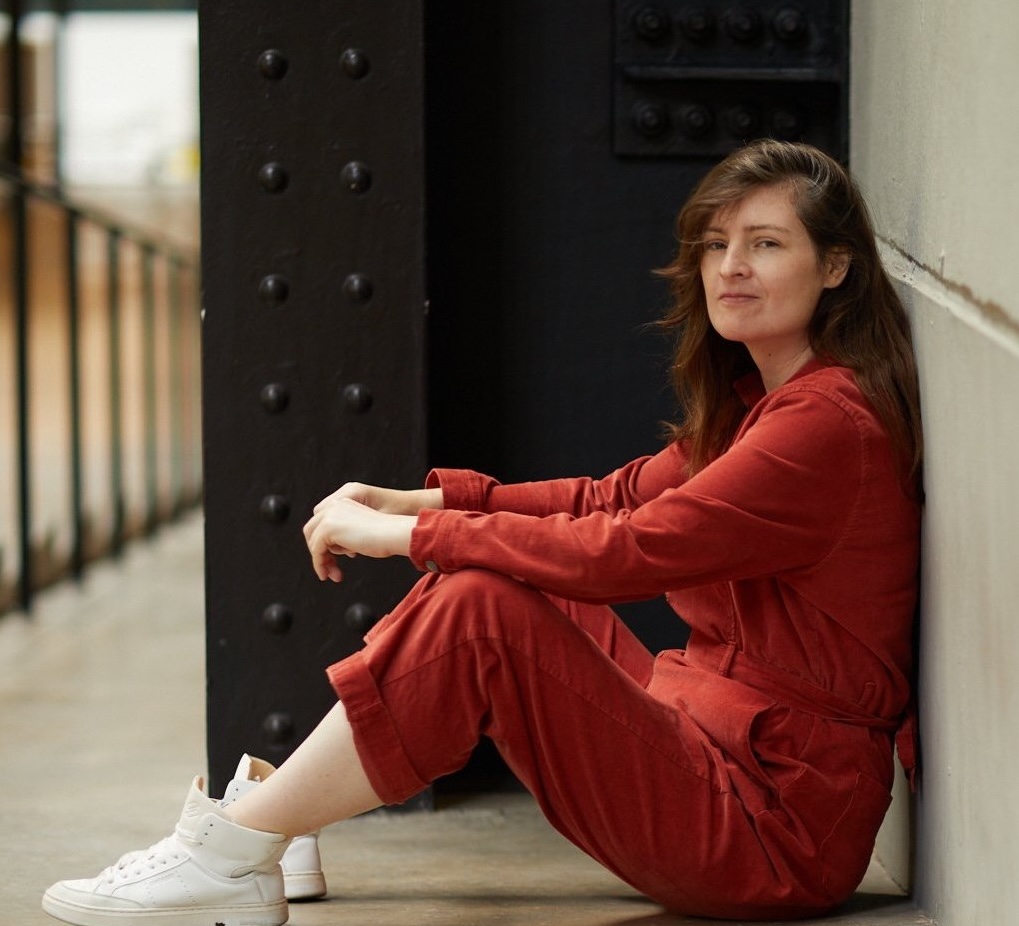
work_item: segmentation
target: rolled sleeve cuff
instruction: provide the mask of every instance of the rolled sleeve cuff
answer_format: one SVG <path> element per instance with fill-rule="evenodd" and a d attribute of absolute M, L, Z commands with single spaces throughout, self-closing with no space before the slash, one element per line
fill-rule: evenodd
<path fill-rule="evenodd" d="M 343 704 L 353 731 L 354 743 L 363 768 L 374 790 L 383 803 L 391 805 L 402 803 L 428 786 L 428 782 L 421 779 L 408 758 L 396 725 L 386 706 L 362 652 L 357 652 L 340 662 L 331 665 L 326 671 L 330 684 Z"/>
<path fill-rule="evenodd" d="M 425 488 L 442 488 L 444 508 L 466 511 L 483 511 L 488 490 L 493 480 L 479 473 L 470 470 L 437 468 L 430 471 L 425 482 Z"/>
<path fill-rule="evenodd" d="M 426 509 L 419 512 L 416 525 L 412 531 L 409 553 L 410 560 L 419 571 L 436 573 L 454 571 L 457 567 L 452 555 L 452 538 L 457 520 L 464 514 L 458 511 Z"/>

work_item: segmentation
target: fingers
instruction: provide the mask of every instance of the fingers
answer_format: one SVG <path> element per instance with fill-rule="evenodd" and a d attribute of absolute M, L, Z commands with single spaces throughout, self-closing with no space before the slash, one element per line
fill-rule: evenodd
<path fill-rule="evenodd" d="M 332 493 L 321 500 L 313 509 L 313 513 L 318 514 L 322 509 L 339 500 L 345 498 L 349 498 L 366 505 L 369 487 L 363 484 L 355 482 L 350 482 L 343 485 Z"/>
<path fill-rule="evenodd" d="M 333 535 L 337 526 L 328 519 L 328 514 L 333 511 L 335 506 L 317 506 L 312 517 L 305 525 L 303 531 L 316 576 L 322 581 L 332 581 L 338 583 L 342 581 L 343 574 L 337 562 L 337 555 L 355 556 L 352 552 L 341 546 Z"/>
<path fill-rule="evenodd" d="M 304 527 L 304 534 L 316 575 L 322 580 L 340 581 L 342 574 L 334 559 L 338 556 L 364 555 L 375 558 L 383 558 L 395 555 L 408 555 L 412 529 L 416 523 L 416 517 L 381 512 L 348 496 L 340 496 L 319 505 Z"/>
<path fill-rule="evenodd" d="M 327 561 L 323 561 L 323 568 L 320 572 L 316 567 L 316 572 L 321 581 L 331 581 L 335 583 L 340 583 L 343 579 L 343 574 L 338 564 L 335 556 L 330 556 Z"/>

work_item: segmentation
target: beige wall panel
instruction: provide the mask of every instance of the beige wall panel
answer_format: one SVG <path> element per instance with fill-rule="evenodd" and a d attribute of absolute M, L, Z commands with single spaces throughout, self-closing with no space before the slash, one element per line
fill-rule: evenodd
<path fill-rule="evenodd" d="M 1019 242 L 1019 118 L 1019 4 L 1006 0 L 991 0 L 982 4 L 921 0 L 859 0 L 853 4 L 851 123 L 851 157 L 854 170 L 861 176 L 881 233 L 938 276 L 966 287 L 992 314 L 1003 313 L 1019 328 L 1019 304 L 1014 281 Z"/>
<path fill-rule="evenodd" d="M 920 365 L 927 448 L 926 483 L 928 498 L 924 527 L 921 678 L 924 779 L 917 806 L 916 887 L 921 905 L 943 926 L 1012 922 L 1019 907 L 1019 884 L 1014 871 L 1019 854 L 1019 803 L 1015 799 L 1015 770 L 1019 765 L 1019 488 L 1019 289 L 1015 283 L 1019 261 L 1019 121 L 1013 117 L 1019 103 L 1019 5 L 1005 0 L 983 4 L 859 0 L 854 4 L 851 109 L 851 161 L 873 210 L 887 265 L 898 282 L 912 315 Z M 904 861 L 893 837 L 883 842 L 895 865 Z"/>

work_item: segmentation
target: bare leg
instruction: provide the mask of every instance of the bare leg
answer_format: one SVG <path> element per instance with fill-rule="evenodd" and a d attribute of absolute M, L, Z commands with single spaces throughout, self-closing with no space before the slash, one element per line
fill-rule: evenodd
<path fill-rule="evenodd" d="M 372 787 L 363 769 L 354 745 L 352 730 L 343 703 L 337 703 L 309 736 L 268 779 L 227 807 L 225 812 L 237 823 L 248 828 L 291 836 L 303 835 L 380 806 L 382 802 Z"/>

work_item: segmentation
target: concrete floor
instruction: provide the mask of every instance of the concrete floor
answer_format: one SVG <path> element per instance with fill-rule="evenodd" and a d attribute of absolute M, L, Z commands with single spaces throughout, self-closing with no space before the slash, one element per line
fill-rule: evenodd
<path fill-rule="evenodd" d="M 0 926 L 37 926 L 54 923 L 38 906 L 43 889 L 57 879 L 90 876 L 128 850 L 146 847 L 170 832 L 192 777 L 205 771 L 201 520 L 193 517 L 128 550 L 121 562 L 93 567 L 83 587 L 63 586 L 42 596 L 31 619 L 15 614 L 0 618 L 0 818 L 3 824 L 4 877 L 0 881 Z M 668 915 L 614 878 L 552 831 L 525 794 L 493 794 L 451 799 L 435 813 L 373 814 L 327 829 L 322 836 L 323 859 L 330 892 L 327 900 L 290 907 L 294 926 L 432 924 L 436 926 L 665 926 L 701 922 Z M 897 926 L 930 923 L 874 868 L 851 903 L 824 924 Z"/>

